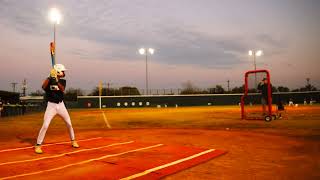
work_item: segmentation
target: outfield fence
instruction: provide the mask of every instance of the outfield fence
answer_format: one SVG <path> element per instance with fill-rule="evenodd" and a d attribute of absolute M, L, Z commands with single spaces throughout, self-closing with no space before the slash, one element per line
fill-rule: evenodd
<path fill-rule="evenodd" d="M 43 111 L 45 107 L 43 103 L 39 103 L 35 104 L 26 105 L 14 104 L 16 105 L 11 104 L 7 104 L 2 106 L 0 113 L 0 118 L 3 117 L 11 116 L 24 115 L 28 113 L 34 112 L 38 112 Z"/>
<path fill-rule="evenodd" d="M 242 94 L 193 94 L 189 95 L 146 95 L 124 96 L 101 96 L 101 103 L 102 107 L 106 108 L 137 107 L 168 107 L 191 106 L 202 106 L 225 105 L 239 105 Z M 291 101 L 294 103 L 302 104 L 305 103 L 310 104 L 311 101 L 315 103 L 320 101 L 320 91 L 312 91 L 308 92 L 299 92 L 273 93 L 273 103 L 284 102 L 282 103 L 287 104 Z M 67 101 L 66 104 L 69 108 L 98 108 L 100 96 L 78 96 L 77 101 Z M 35 103 L 43 103 L 43 97 L 25 97 L 20 100 Z M 260 98 L 260 93 L 253 93 L 254 100 L 259 102 Z"/>
<path fill-rule="evenodd" d="M 117 96 L 101 96 L 101 102 L 102 108 L 125 108 L 154 107 L 169 107 L 192 106 L 204 106 L 227 105 L 239 105 L 242 94 L 192 94 L 188 95 L 151 95 Z M 0 117 L 22 115 L 29 113 L 43 111 L 45 110 L 46 106 L 42 96 L 28 96 L 26 97 L 21 97 L 20 100 L 23 104 L 5 104 L 2 108 Z M 306 92 L 297 92 L 273 93 L 272 97 L 273 101 L 273 105 L 281 101 L 285 104 L 289 104 L 289 102 L 293 104 L 301 104 L 320 103 L 320 91 L 310 91 Z M 65 101 L 67 108 L 99 108 L 100 104 L 99 102 L 100 96 L 78 96 L 75 101 Z M 252 93 L 252 101 L 260 101 L 261 95 L 258 93 Z"/>

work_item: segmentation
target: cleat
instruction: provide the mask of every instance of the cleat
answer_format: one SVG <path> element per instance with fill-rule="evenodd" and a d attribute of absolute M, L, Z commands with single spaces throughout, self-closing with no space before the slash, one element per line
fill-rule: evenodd
<path fill-rule="evenodd" d="M 72 140 L 71 143 L 72 147 L 75 148 L 79 148 L 80 147 L 76 141 L 74 140 Z"/>
<path fill-rule="evenodd" d="M 36 145 L 35 148 L 35 153 L 40 154 L 44 153 L 43 152 L 41 148 L 41 145 Z"/>

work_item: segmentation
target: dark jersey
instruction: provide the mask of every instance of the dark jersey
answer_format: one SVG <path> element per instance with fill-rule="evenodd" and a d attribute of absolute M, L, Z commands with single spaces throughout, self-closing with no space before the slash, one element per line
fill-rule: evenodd
<path fill-rule="evenodd" d="M 59 103 L 63 101 L 64 97 L 64 92 L 59 89 L 58 84 L 54 79 L 48 78 L 49 80 L 48 86 L 46 87 L 45 92 L 45 97 L 46 101 L 52 102 L 55 103 Z M 59 83 L 65 87 L 66 87 L 66 80 L 64 79 L 59 79 Z"/>
<path fill-rule="evenodd" d="M 258 85 L 258 89 L 261 93 L 262 97 L 267 100 L 268 100 L 268 84 L 263 83 L 259 83 Z"/>

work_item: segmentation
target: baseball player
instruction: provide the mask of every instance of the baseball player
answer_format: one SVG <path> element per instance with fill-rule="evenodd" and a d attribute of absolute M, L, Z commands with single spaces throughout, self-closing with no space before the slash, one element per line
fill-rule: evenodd
<path fill-rule="evenodd" d="M 268 82 L 267 78 L 263 78 L 261 82 L 258 85 L 258 89 L 261 93 L 262 97 L 261 96 L 261 101 L 263 112 L 263 114 L 266 114 L 266 106 L 268 105 L 269 101 L 268 86 Z"/>
<path fill-rule="evenodd" d="M 43 141 L 47 130 L 51 121 L 57 114 L 61 116 L 65 122 L 69 131 L 69 135 L 71 140 L 71 146 L 75 148 L 79 147 L 75 139 L 74 131 L 72 126 L 70 117 L 63 101 L 64 97 L 64 92 L 66 85 L 66 80 L 62 78 L 64 78 L 66 69 L 64 65 L 60 64 L 56 64 L 50 72 L 50 76 L 44 81 L 42 87 L 46 94 L 47 106 L 44 116 L 44 121 L 42 127 L 40 131 L 37 139 L 37 143 L 35 147 L 35 152 L 39 154 L 43 153 L 42 148 L 41 150 L 41 145 Z"/>

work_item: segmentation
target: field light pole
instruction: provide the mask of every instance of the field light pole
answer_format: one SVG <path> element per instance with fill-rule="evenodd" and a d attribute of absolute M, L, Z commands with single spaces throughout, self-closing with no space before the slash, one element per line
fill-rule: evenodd
<path fill-rule="evenodd" d="M 148 81 L 148 54 L 153 55 L 155 50 L 152 48 L 141 48 L 140 47 L 139 52 L 141 55 L 145 55 L 146 67 L 146 95 L 150 94 L 147 92 L 149 92 Z"/>
<path fill-rule="evenodd" d="M 54 39 L 53 44 L 54 42 L 54 47 L 56 47 L 56 25 L 59 24 L 60 24 L 61 19 L 61 15 L 59 10 L 55 8 L 51 8 L 49 13 L 49 17 L 51 21 L 53 24 L 53 31 Z M 55 60 L 56 58 L 56 51 L 55 49 L 54 58 Z"/>
<path fill-rule="evenodd" d="M 256 70 L 256 57 L 262 56 L 263 52 L 262 50 L 254 51 L 256 50 L 249 50 L 248 54 L 250 55 L 248 56 L 253 56 L 254 64 L 254 70 Z"/>
<path fill-rule="evenodd" d="M 262 50 L 257 50 L 259 51 L 253 50 L 249 50 L 249 53 L 248 51 L 249 56 L 253 56 L 254 66 L 254 70 L 256 70 L 256 56 L 262 56 L 263 52 Z M 257 87 L 257 77 L 255 73 L 255 87 Z"/>

